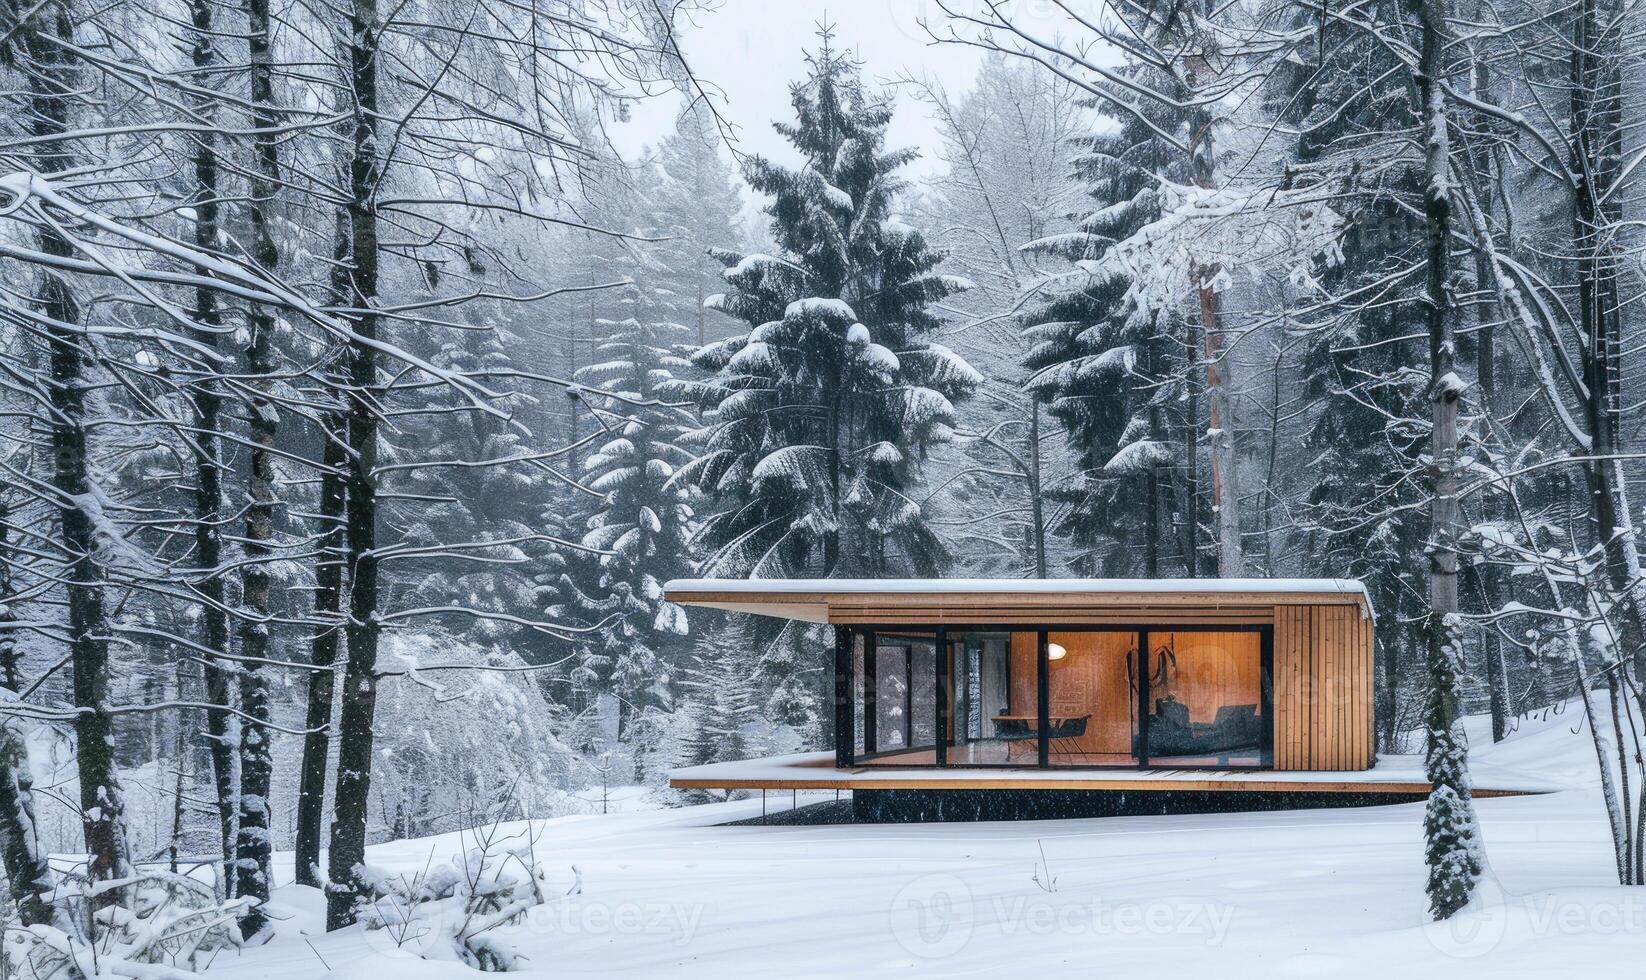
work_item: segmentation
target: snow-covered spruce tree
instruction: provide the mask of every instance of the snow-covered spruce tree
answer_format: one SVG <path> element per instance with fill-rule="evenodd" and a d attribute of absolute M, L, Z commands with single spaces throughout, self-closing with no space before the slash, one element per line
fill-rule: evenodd
<path fill-rule="evenodd" d="M 633 710 L 621 706 L 622 695 L 613 690 L 613 669 L 620 655 L 605 627 L 634 626 L 627 601 L 610 594 L 605 583 L 611 548 L 591 548 L 583 543 L 610 495 L 593 487 L 585 466 L 603 446 L 619 438 L 628 409 L 606 404 L 605 394 L 621 397 L 628 388 L 603 371 L 584 374 L 597 360 L 610 367 L 610 354 L 597 349 L 632 320 L 665 326 L 695 316 L 690 309 L 674 309 L 667 291 L 654 285 L 662 268 L 649 260 L 654 242 L 583 233 L 574 236 L 566 276 L 587 285 L 614 282 L 618 287 L 573 294 L 545 311 L 556 325 L 558 346 L 546 352 L 577 385 L 553 407 L 560 415 L 552 424 L 569 447 L 557 467 L 564 476 L 535 498 L 544 532 L 563 542 L 546 557 L 546 569 L 537 575 L 539 606 L 579 632 L 560 635 L 548 657 L 558 661 L 570 657 L 570 669 L 554 679 L 567 686 L 556 693 L 570 707 L 591 749 L 621 723 L 626 728 Z M 632 168 L 614 154 L 600 154 L 582 187 L 581 212 L 601 226 L 651 239 L 649 220 L 657 204 L 651 199 L 663 179 L 651 163 Z M 623 718 L 601 718 L 602 709 L 616 704 Z"/>
<path fill-rule="evenodd" d="M 1032 241 L 1024 247 L 1082 265 L 1046 281 L 1051 298 L 1023 316 L 1024 334 L 1033 344 L 1024 361 L 1033 372 L 1029 384 L 1064 428 L 1079 462 L 1080 480 L 1048 492 L 1067 509 L 1057 530 L 1071 537 L 1076 547 L 1075 567 L 1094 575 L 1195 575 L 1211 571 L 1209 554 L 1202 550 L 1195 433 L 1199 388 L 1194 377 L 1190 325 L 1177 312 L 1143 309 L 1132 299 L 1133 281 L 1125 271 L 1095 264 L 1114 245 L 1161 218 L 1158 180 L 1188 181 L 1187 159 L 1158 135 L 1173 122 L 1152 108 L 1148 119 L 1120 113 L 1109 130 L 1084 140 L 1085 151 L 1073 162 L 1093 205 L 1072 231 Z M 1143 83 L 1164 85 L 1166 81 L 1134 67 L 1125 70 Z"/>
<path fill-rule="evenodd" d="M 671 718 L 665 745 L 670 764 L 679 768 L 747 758 L 762 751 L 760 698 L 752 679 L 753 665 L 738 643 L 708 639 L 702 644 L 708 650 L 682 672 L 681 705 Z M 708 802 L 714 798 L 705 790 L 673 790 L 672 797 L 685 804 Z"/>
<path fill-rule="evenodd" d="M 980 378 L 962 358 L 927 339 L 937 324 L 929 307 L 968 284 L 934 271 L 942 256 L 919 233 L 894 219 L 893 209 L 904 183 L 894 175 L 914 151 L 883 149 L 892 104 L 864 88 L 857 65 L 835 50 L 826 32 L 806 80 L 790 88 L 798 122 L 776 126 L 805 160 L 797 169 L 753 157 L 745 170 L 750 185 L 774 199 L 766 210 L 779 254 L 723 255 L 730 291 L 708 302 L 751 325 L 749 332 L 703 348 L 694 361 L 716 373 L 693 388 L 706 410 L 705 427 L 695 438 L 702 455 L 681 473 L 710 496 L 699 538 L 710 552 L 703 568 L 715 575 L 840 577 L 930 574 L 948 562 L 947 550 L 920 502 L 921 466 L 929 446 L 951 438 L 955 401 L 969 393 Z M 795 636 L 768 643 L 761 669 L 775 693 L 773 708 L 792 724 L 815 725 L 827 693 Z"/>
<path fill-rule="evenodd" d="M 918 232 L 894 221 L 892 209 L 903 183 L 893 175 L 914 151 L 882 149 L 892 105 L 864 89 L 858 66 L 834 50 L 827 34 L 806 81 L 791 87 L 798 123 L 777 126 L 807 161 L 796 170 L 754 157 L 746 168 L 750 185 L 775 199 L 767 210 L 780 255 L 723 255 L 730 292 L 710 298 L 710 304 L 747 322 L 752 330 L 701 350 L 695 361 L 717 373 L 693 388 L 709 409 L 700 458 L 686 474 L 714 496 L 702 533 L 714 573 L 735 576 L 917 574 L 937 570 L 948 556 L 913 496 L 925 447 L 950 438 L 954 401 L 968 393 L 978 377 L 966 362 L 927 339 L 936 323 L 928 307 L 967 284 L 932 271 L 941 258 Z"/>
<path fill-rule="evenodd" d="M 710 249 L 736 249 L 745 238 L 738 222 L 743 200 L 731 165 L 720 153 L 721 140 L 707 109 L 695 105 L 680 113 L 673 132 L 659 143 L 656 163 L 661 180 L 647 195 L 654 235 L 663 239 L 645 246 L 653 268 L 647 277 L 648 295 L 668 310 L 670 319 L 691 328 L 689 340 L 699 347 L 733 333 L 739 325 L 737 320 L 704 305 L 706 298 L 722 289 L 721 265 L 710 253 Z"/>
<path fill-rule="evenodd" d="M 655 317 L 668 311 L 639 284 L 622 290 L 628 317 L 597 321 L 605 338 L 594 350 L 595 363 L 577 370 L 576 379 L 594 389 L 642 402 L 618 416 L 603 412 L 597 415 L 606 434 L 583 464 L 582 485 L 599 495 L 581 543 L 599 557 L 582 565 L 597 576 L 591 584 L 564 573 L 558 586 L 564 602 L 548 608 L 551 617 L 590 624 L 596 631 L 580 645 L 581 670 L 601 689 L 609 691 L 618 699 L 617 737 L 628 742 L 632 720 L 654 704 L 671 679 L 680 639 L 688 628 L 685 610 L 663 599 L 663 582 L 691 572 L 690 548 L 693 514 L 687 487 L 672 478 L 693 456 L 679 441 L 695 424 L 683 410 L 660 403 L 676 389 L 675 374 L 690 364 L 678 351 L 693 331 L 687 325 Z"/>
<path fill-rule="evenodd" d="M 448 607 L 494 615 L 530 608 L 535 600 L 534 572 L 541 568 L 542 547 L 530 541 L 537 534 L 537 504 L 553 477 L 530 462 L 543 453 L 530 434 L 510 419 L 465 410 L 461 393 L 440 389 L 427 395 L 424 409 L 400 422 L 383 441 L 382 483 L 397 494 L 383 509 L 400 528 L 406 551 L 428 550 L 425 558 L 414 554 L 396 562 L 395 574 L 405 582 L 409 600 L 423 607 Z M 495 314 L 492 304 L 475 303 L 457 314 L 475 328 L 423 338 L 409 337 L 405 346 L 451 369 L 477 378 L 514 369 L 504 330 L 480 328 Z M 529 645 L 532 631 L 508 620 L 454 612 L 442 618 L 441 626 L 471 643 L 519 647 Z M 441 552 L 441 544 L 454 539 L 466 541 L 498 541 L 492 551 L 501 561 L 453 562 Z M 521 393 L 499 397 L 495 403 L 517 412 L 532 400 Z M 431 289 L 450 289 L 458 271 L 448 269 Z M 460 261 L 466 279 L 482 281 L 484 270 Z"/>
<path fill-rule="evenodd" d="M 1165 210 L 1223 205 L 1226 213 L 1250 216 L 1266 207 L 1254 198 L 1236 205 L 1222 196 L 1237 185 L 1219 166 L 1219 134 L 1231 129 L 1231 118 L 1268 65 L 1242 49 L 1252 12 L 1242 7 L 1204 8 L 1184 2 L 1132 5 L 1112 11 L 1117 26 L 1128 36 L 1126 61 L 1118 71 L 1094 66 L 1087 56 L 1088 46 L 1112 44 L 1109 26 L 1067 11 L 1064 28 L 1047 35 L 1040 25 L 1026 29 L 1023 12 L 1001 3 L 967 9 L 939 0 L 949 22 L 933 36 L 1061 67 L 1055 71 L 1112 110 L 1125 126 L 1138 126 L 1151 153 L 1129 161 L 1133 167 L 1149 167 L 1161 194 L 1175 199 Z M 1204 393 L 1204 420 L 1198 398 L 1183 405 L 1197 447 L 1204 446 L 1209 464 L 1209 496 L 1216 574 L 1233 577 L 1243 574 L 1242 496 L 1238 484 L 1232 348 L 1237 328 L 1221 311 L 1230 265 L 1252 257 L 1244 250 L 1202 246 L 1192 235 L 1141 263 L 1142 278 L 1152 280 L 1154 267 L 1167 272 L 1158 282 L 1171 282 L 1174 295 L 1149 306 L 1177 308 L 1187 329 L 1181 343 L 1193 356 L 1189 363 L 1201 378 L 1188 382 L 1187 394 Z M 1191 453 L 1182 462 L 1183 483 L 1192 490 L 1198 486 L 1198 457 Z M 1208 212 L 1195 225 L 1209 227 Z M 1193 528 L 1187 511 L 1180 524 Z"/>

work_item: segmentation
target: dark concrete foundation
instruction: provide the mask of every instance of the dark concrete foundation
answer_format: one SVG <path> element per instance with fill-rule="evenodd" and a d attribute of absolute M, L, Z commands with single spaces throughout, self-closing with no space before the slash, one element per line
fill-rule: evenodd
<path fill-rule="evenodd" d="M 1376 792 L 1111 791 L 1022 790 L 854 790 L 851 809 L 856 823 L 900 823 L 990 821 L 1266 811 L 1389 805 L 1424 801 L 1424 794 Z"/>

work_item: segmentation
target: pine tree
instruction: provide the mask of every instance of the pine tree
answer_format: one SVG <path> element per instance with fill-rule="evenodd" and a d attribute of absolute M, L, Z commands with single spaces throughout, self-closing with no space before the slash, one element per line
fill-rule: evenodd
<path fill-rule="evenodd" d="M 795 169 L 753 157 L 745 169 L 751 187 L 773 198 L 766 210 L 779 255 L 720 253 L 732 291 L 707 302 L 749 324 L 748 332 L 705 347 L 694 360 L 715 375 L 691 387 L 707 411 L 699 458 L 682 472 L 711 498 L 699 537 L 710 553 L 704 567 L 714 575 L 762 577 L 867 577 L 932 574 L 950 558 L 921 501 L 922 465 L 931 446 L 951 439 L 955 401 L 969 394 L 982 379 L 960 356 L 928 339 L 937 325 L 931 306 L 970 284 L 935 270 L 943 256 L 892 213 L 904 185 L 894 172 L 914 157 L 913 151 L 883 149 L 892 104 L 864 88 L 858 65 L 836 52 L 826 31 L 806 80 L 790 88 L 797 123 L 776 125 L 805 161 Z M 758 670 L 772 694 L 767 708 L 780 720 L 819 735 L 830 721 L 822 676 L 801 653 L 806 630 L 787 625 L 756 640 L 763 654 Z"/>
<path fill-rule="evenodd" d="M 1034 372 L 1028 385 L 1065 429 L 1080 463 L 1081 480 L 1048 493 L 1068 508 L 1059 528 L 1078 548 L 1074 566 L 1091 575 L 1162 575 L 1173 569 L 1161 557 L 1175 550 L 1177 574 L 1197 575 L 1202 567 L 1198 489 L 1194 476 L 1198 385 L 1193 377 L 1189 324 L 1176 312 L 1145 310 L 1132 299 L 1133 280 L 1122 271 L 1093 264 L 1113 245 L 1160 218 L 1159 180 L 1189 181 L 1188 159 L 1158 136 L 1157 128 L 1171 128 L 1174 120 L 1120 114 L 1111 130 L 1089 137 L 1074 165 L 1092 200 L 1093 209 L 1078 219 L 1076 230 L 1030 242 L 1026 248 L 1082 264 L 1075 271 L 1054 276 L 1047 284 L 1052 297 L 1024 318 L 1026 336 L 1033 344 L 1024 362 Z M 1163 511 L 1177 514 L 1177 546 L 1164 547 Z M 1147 84 L 1163 85 L 1165 80 L 1134 68 L 1127 70 Z M 1161 497 L 1171 481 L 1170 501 Z"/>
<path fill-rule="evenodd" d="M 678 768 L 745 759 L 764 749 L 757 732 L 761 714 L 748 657 L 739 654 L 736 643 L 706 643 L 708 653 L 694 658 L 694 663 L 682 673 L 682 704 L 674 716 L 672 762 Z M 710 796 L 699 789 L 678 792 L 681 803 L 709 802 Z"/>
<path fill-rule="evenodd" d="M 668 310 L 669 318 L 689 328 L 697 348 L 735 332 L 738 322 L 721 311 L 704 306 L 705 300 L 721 288 L 720 265 L 710 254 L 711 249 L 734 249 L 741 245 L 744 236 L 738 222 L 742 199 L 731 165 L 721 155 L 717 133 L 706 110 L 692 106 L 679 115 L 673 132 L 659 144 L 657 159 L 660 180 L 648 197 L 658 240 L 648 250 L 656 270 L 648 277 L 649 295 Z"/>
<path fill-rule="evenodd" d="M 1422 528 L 1402 516 L 1406 508 L 1421 506 L 1421 489 L 1406 477 L 1418 466 L 1427 432 L 1409 421 L 1425 414 L 1423 379 L 1405 368 L 1422 357 L 1423 309 L 1415 300 L 1416 283 L 1390 280 L 1388 270 L 1421 262 L 1422 237 L 1408 216 L 1421 194 L 1411 168 L 1380 173 L 1375 184 L 1357 187 L 1354 175 L 1395 118 L 1415 127 L 1406 79 L 1393 72 L 1398 63 L 1378 39 L 1354 28 L 1327 24 L 1326 44 L 1302 50 L 1299 63 L 1287 63 L 1273 98 L 1277 109 L 1291 114 L 1301 135 L 1295 150 L 1299 184 L 1324 190 L 1345 188 L 1356 195 L 1358 217 L 1343 236 L 1342 260 L 1324 274 L 1322 284 L 1337 294 L 1366 296 L 1366 301 L 1328 306 L 1324 316 L 1303 319 L 1304 352 L 1300 365 L 1304 397 L 1317 408 L 1304 436 L 1304 455 L 1309 460 L 1304 525 L 1310 540 L 1303 568 L 1312 574 L 1353 576 L 1364 582 L 1381 617 L 1377 655 L 1379 744 L 1383 751 L 1397 752 L 1402 694 L 1419 690 L 1423 684 L 1422 632 L 1412 628 L 1425 614 L 1413 556 L 1421 551 Z"/>
<path fill-rule="evenodd" d="M 444 389 L 430 394 L 428 404 L 449 410 L 424 411 L 403 420 L 384 441 L 385 485 L 405 497 L 388 501 L 383 508 L 404 531 L 403 540 L 413 548 L 430 548 L 431 557 L 402 562 L 413 601 L 425 606 L 457 606 L 494 613 L 533 607 L 541 549 L 529 540 L 538 530 L 537 500 L 551 479 L 530 462 L 542 452 L 528 431 L 494 415 L 465 411 L 461 394 Z M 504 336 L 497 330 L 471 329 L 442 336 L 426 356 L 454 370 L 474 374 L 508 371 L 513 365 Z M 468 641 L 518 646 L 529 644 L 531 632 L 511 622 L 454 615 L 442 625 Z M 487 550 L 492 561 L 452 562 L 441 553 L 440 544 L 453 539 L 500 542 Z M 497 400 L 512 409 L 530 400 L 520 395 L 505 395 Z M 478 305 L 461 316 L 484 323 L 488 311 Z M 488 461 L 494 465 L 475 466 L 473 461 Z"/>
<path fill-rule="evenodd" d="M 904 183 L 893 175 L 914 151 L 882 149 L 892 104 L 866 91 L 857 65 L 835 51 L 826 32 L 807 80 L 790 88 L 798 123 L 777 125 L 806 161 L 794 170 L 754 157 L 745 173 L 752 187 L 774 198 L 766 210 L 780 255 L 722 253 L 732 291 L 708 302 L 750 324 L 751 331 L 701 350 L 696 362 L 717 374 L 695 390 L 711 413 L 690 478 L 715 497 L 702 531 L 714 574 L 737 576 L 930 574 L 949 556 L 914 493 L 926 449 L 951 437 L 955 400 L 967 394 L 980 379 L 960 357 L 926 339 L 937 325 L 929 307 L 967 284 L 934 271 L 941 257 L 918 232 L 893 219 L 893 208 Z"/>
<path fill-rule="evenodd" d="M 665 311 L 640 284 L 623 289 L 627 317 L 596 322 L 607 338 L 594 349 L 596 363 L 578 370 L 576 380 L 615 397 L 600 404 L 607 435 L 584 463 L 582 478 L 585 487 L 601 495 L 580 543 L 601 555 L 592 569 L 598 573 L 590 589 L 571 575 L 562 575 L 561 590 L 568 604 L 549 608 L 551 616 L 570 616 L 598 627 L 595 640 L 582 649 L 583 674 L 618 698 L 618 739 L 628 742 L 633 718 L 657 702 L 656 690 L 668 684 L 671 671 L 669 650 L 687 631 L 686 611 L 663 598 L 663 582 L 691 572 L 690 544 L 693 514 L 686 487 L 673 478 L 693 457 L 680 441 L 693 422 L 681 409 L 659 403 L 676 389 L 675 373 L 690 364 L 678 351 L 692 330 L 684 324 L 654 318 Z M 621 417 L 612 417 L 606 408 L 621 410 Z"/>

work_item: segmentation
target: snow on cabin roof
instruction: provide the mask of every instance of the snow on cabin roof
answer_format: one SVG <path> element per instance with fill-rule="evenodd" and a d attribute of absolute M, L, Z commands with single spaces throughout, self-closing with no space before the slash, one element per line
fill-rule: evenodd
<path fill-rule="evenodd" d="M 1371 603 L 1362 582 L 1349 579 L 933 579 L 889 578 L 885 579 L 676 579 L 665 584 L 666 598 L 676 603 L 819 623 L 906 620 L 976 614 L 972 622 L 1016 622 L 1022 616 L 1061 611 L 1066 622 L 1069 613 L 1128 610 L 1165 618 L 1196 609 L 1216 614 L 1237 615 L 1237 610 L 1298 604 L 1353 604 L 1371 617 Z"/>
<path fill-rule="evenodd" d="M 767 593 L 843 595 L 874 594 L 1074 593 L 1181 594 L 1262 593 L 1366 595 L 1365 584 L 1355 579 L 1198 578 L 1194 579 L 1100 579 L 1078 578 L 1044 579 L 886 578 L 882 579 L 675 579 L 665 583 L 666 592 Z"/>

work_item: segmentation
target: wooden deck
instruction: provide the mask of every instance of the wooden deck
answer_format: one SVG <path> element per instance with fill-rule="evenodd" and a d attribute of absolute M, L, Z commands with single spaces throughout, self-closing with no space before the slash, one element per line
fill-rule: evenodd
<path fill-rule="evenodd" d="M 910 768 L 868 765 L 836 770 L 832 753 L 809 753 L 678 769 L 671 773 L 670 786 L 683 789 L 838 790 L 1066 790 L 1109 792 L 1193 792 L 1213 791 L 1259 793 L 1385 793 L 1424 796 L 1431 790 L 1415 757 L 1396 757 L 1371 770 L 1335 772 L 1312 771 L 1156 769 Z M 1485 798 L 1553 792 L 1565 788 L 1524 774 L 1481 767 L 1474 772 L 1475 796 Z"/>

